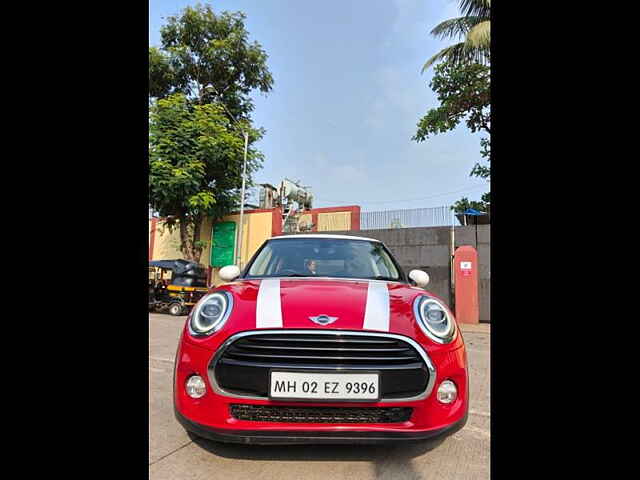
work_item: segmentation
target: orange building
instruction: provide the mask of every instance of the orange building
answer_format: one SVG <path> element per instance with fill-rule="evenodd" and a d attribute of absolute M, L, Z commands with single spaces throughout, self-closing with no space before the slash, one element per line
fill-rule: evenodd
<path fill-rule="evenodd" d="M 220 267 L 234 263 L 237 254 L 235 250 L 237 225 L 240 217 L 240 213 L 232 213 L 214 223 L 211 219 L 205 219 L 201 227 L 201 241 L 205 243 L 200 262 L 208 267 L 208 282 L 211 286 L 220 283 L 218 272 Z M 244 211 L 240 260 L 243 267 L 265 240 L 273 236 L 281 235 L 283 231 L 283 217 L 281 208 L 248 210 Z M 297 223 L 308 231 L 360 231 L 360 206 L 344 206 L 340 207 L 319 208 L 307 210 L 297 218 Z M 179 248 L 179 234 L 176 228 L 171 234 L 162 224 L 162 219 L 153 218 L 149 220 L 149 260 L 161 260 L 183 258 Z"/>

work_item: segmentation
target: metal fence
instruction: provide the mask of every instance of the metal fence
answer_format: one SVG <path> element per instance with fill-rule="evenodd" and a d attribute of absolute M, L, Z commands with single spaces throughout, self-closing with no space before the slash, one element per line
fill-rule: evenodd
<path fill-rule="evenodd" d="M 450 226 L 453 220 L 452 212 L 449 206 L 441 206 L 443 207 L 408 209 L 368 212 L 362 212 L 360 216 L 360 230 L 423 227 Z"/>

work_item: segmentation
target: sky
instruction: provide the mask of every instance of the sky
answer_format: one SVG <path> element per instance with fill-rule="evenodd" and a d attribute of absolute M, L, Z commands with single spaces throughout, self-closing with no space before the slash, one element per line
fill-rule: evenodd
<path fill-rule="evenodd" d="M 215 11 L 243 11 L 247 17 L 245 23 L 251 41 L 257 40 L 269 56 L 267 64 L 274 78 L 273 90 L 266 95 L 255 91 L 254 126 L 266 128 L 265 137 L 255 145 L 265 156 L 263 168 L 254 175 L 254 183 L 278 184 L 285 177 L 312 188 L 315 207 L 359 205 L 364 212 L 450 205 L 464 196 L 475 201 L 490 188 L 488 182 L 468 174 L 480 158 L 480 134 L 472 134 L 463 123 L 454 131 L 438 135 L 420 143 L 411 140 L 419 120 L 429 109 L 438 106 L 436 96 L 428 86 L 434 70 L 419 73 L 426 59 L 451 42 L 435 40 L 428 32 L 439 22 L 459 15 L 458 0 L 220 0 L 209 2 Z M 149 44 L 160 47 L 160 30 L 167 16 L 176 14 L 186 6 L 198 4 L 196 0 L 149 0 Z"/>

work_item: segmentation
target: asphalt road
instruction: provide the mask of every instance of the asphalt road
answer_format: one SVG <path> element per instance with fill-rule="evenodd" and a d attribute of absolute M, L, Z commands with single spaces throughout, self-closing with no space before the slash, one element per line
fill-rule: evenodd
<path fill-rule="evenodd" d="M 222 444 L 198 439 L 192 440 L 174 417 L 172 399 L 172 368 L 180 332 L 186 318 L 159 314 L 150 314 L 149 363 L 150 387 L 150 436 L 149 467 L 151 480 L 171 479 L 278 480 L 294 479 L 351 480 L 386 479 L 392 480 L 445 479 L 488 479 L 490 475 L 489 353 L 490 337 L 487 324 L 462 328 L 469 358 L 471 399 L 469 420 L 464 428 L 432 448 L 419 443 L 394 446 L 347 446 L 341 445 L 266 446 Z"/>

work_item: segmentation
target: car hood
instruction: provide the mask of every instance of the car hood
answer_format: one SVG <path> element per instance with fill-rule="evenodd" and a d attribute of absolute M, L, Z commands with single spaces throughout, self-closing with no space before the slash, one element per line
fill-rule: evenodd
<path fill-rule="evenodd" d="M 227 324 L 233 332 L 265 328 L 365 330 L 395 333 L 414 337 L 420 334 L 420 329 L 414 319 L 413 302 L 417 296 L 430 293 L 403 283 L 371 280 L 296 278 L 288 279 L 269 279 L 237 281 L 220 286 L 215 290 L 225 290 L 232 294 L 234 301 L 233 312 Z M 314 322 L 310 317 L 326 316 L 331 318 L 320 318 L 320 323 Z"/>

